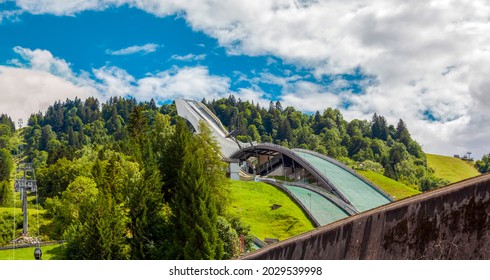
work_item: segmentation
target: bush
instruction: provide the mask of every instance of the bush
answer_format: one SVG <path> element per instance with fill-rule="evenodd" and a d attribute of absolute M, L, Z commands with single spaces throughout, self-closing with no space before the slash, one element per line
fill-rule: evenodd
<path fill-rule="evenodd" d="M 12 205 L 13 201 L 13 189 L 8 181 L 1 181 L 0 184 L 0 206 L 2 206 L 6 207 Z"/>
<path fill-rule="evenodd" d="M 381 174 L 383 174 L 384 170 L 383 166 L 380 163 L 369 160 L 366 160 L 359 164 L 359 169 L 362 170 L 368 171 L 368 170 Z"/>
<path fill-rule="evenodd" d="M 0 214 L 0 246 L 6 245 L 11 241 L 13 240 L 14 236 L 14 227 L 13 223 L 14 221 L 14 217 L 12 214 L 5 212 L 1 213 Z M 23 222 L 22 218 L 17 218 L 15 228 L 16 230 L 23 227 Z"/>

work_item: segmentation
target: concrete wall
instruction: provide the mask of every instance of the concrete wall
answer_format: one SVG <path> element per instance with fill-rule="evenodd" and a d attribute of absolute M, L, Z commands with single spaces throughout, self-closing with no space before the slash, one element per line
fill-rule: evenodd
<path fill-rule="evenodd" d="M 240 174 L 239 176 L 240 171 L 240 167 L 238 162 L 230 162 L 229 165 L 229 169 L 230 179 L 235 180 L 240 180 Z"/>
<path fill-rule="evenodd" d="M 429 192 L 389 204 L 345 219 L 273 245 L 244 256 L 242 259 L 490 259 L 490 175 L 484 175 Z"/>

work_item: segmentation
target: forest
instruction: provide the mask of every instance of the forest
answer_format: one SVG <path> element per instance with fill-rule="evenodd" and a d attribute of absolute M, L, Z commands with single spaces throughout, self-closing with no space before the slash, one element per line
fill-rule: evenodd
<path fill-rule="evenodd" d="M 228 98 L 210 101 L 202 100 L 230 131 L 238 131 L 237 139 L 246 142 L 253 141 L 274 143 L 291 148 L 302 148 L 316 151 L 334 158 L 356 169 L 372 170 L 417 189 L 425 191 L 446 185 L 447 181 L 435 177 L 433 170 L 427 167 L 427 158 L 420 145 L 412 139 L 406 124 L 401 118 L 396 126 L 387 123 L 386 119 L 382 116 L 374 114 L 371 121 L 355 119 L 349 122 L 344 119 L 339 109 L 326 108 L 321 114 L 318 110 L 315 114 L 306 114 L 296 110 L 292 107 L 283 108 L 280 101 L 270 102 L 269 108 L 264 108 L 252 102 L 237 100 L 233 95 Z"/>
<path fill-rule="evenodd" d="M 244 240 L 245 251 L 252 245 L 249 230 L 238 217 L 226 212 L 228 180 L 225 176 L 226 167 L 216 151 L 220 148 L 203 122 L 198 133 L 194 133 L 183 118 L 178 117 L 174 103 L 157 105 L 153 99 L 148 102 L 139 102 L 133 98 L 112 97 L 104 104 L 93 98 L 58 101 L 45 111 L 30 115 L 26 127 L 17 130 L 12 120 L 6 115 L 0 115 L 0 206 L 10 207 L 14 196 L 12 180 L 16 162 L 23 161 L 34 163 L 39 190 L 39 203 L 51 223 L 41 228 L 46 240 L 67 240 L 65 254 L 67 259 L 231 259 L 239 254 L 240 240 Z M 352 167 L 374 171 L 423 191 L 446 185 L 446 181 L 435 177 L 433 170 L 427 167 L 426 157 L 420 145 L 412 139 L 406 124 L 402 119 L 394 127 L 382 116 L 374 114 L 371 120 L 358 120 L 346 121 L 338 109 L 329 108 L 314 114 L 305 114 L 291 107 L 283 108 L 280 102 L 271 102 L 268 109 L 248 101 L 241 101 L 232 95 L 219 100 L 202 101 L 223 123 L 229 130 L 237 133 L 237 140 L 275 143 L 291 148 L 297 147 L 313 150 L 337 159 Z M 0 226 L 0 243 L 4 243 L 12 237 L 11 216 L 5 213 Z"/>

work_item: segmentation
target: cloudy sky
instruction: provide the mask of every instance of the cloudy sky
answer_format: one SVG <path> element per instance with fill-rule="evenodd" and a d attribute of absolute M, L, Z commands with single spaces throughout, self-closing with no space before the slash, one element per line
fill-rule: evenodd
<path fill-rule="evenodd" d="M 169 102 L 175 98 L 212 99 L 234 94 L 243 99 L 256 101 L 266 106 L 270 100 L 280 100 L 284 107 L 290 105 L 309 113 L 329 107 L 339 107 L 349 121 L 354 118 L 370 119 L 375 112 L 384 116 L 394 125 L 400 117 L 407 123 L 412 135 L 427 152 L 451 155 L 472 151 L 477 158 L 490 151 L 490 28 L 490 1 L 472 1 L 339 0 L 229 0 L 225 1 L 211 0 L 0 0 L 0 112 L 8 113 L 16 119 L 44 109 L 56 100 L 69 98 L 95 96 L 102 100 L 114 95 L 135 97 L 139 100 L 155 99 L 160 103 Z"/>

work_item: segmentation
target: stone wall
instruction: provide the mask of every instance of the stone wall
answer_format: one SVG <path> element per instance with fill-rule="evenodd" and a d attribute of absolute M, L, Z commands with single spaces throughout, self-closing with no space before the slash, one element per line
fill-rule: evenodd
<path fill-rule="evenodd" d="M 436 190 L 399 201 L 394 202 L 331 224 L 251 253 L 241 259 L 278 259 L 282 260 L 299 259 L 490 259 L 490 175 L 484 175 Z"/>

